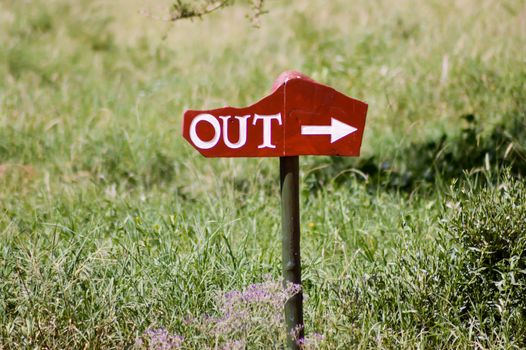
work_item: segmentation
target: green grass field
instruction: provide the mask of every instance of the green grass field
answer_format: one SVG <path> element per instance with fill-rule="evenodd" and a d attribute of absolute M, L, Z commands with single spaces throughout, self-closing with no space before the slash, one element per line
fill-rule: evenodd
<path fill-rule="evenodd" d="M 283 329 L 263 318 L 258 305 L 248 306 L 247 328 L 220 332 L 209 320 L 221 315 L 221 295 L 282 276 L 278 159 L 204 159 L 182 139 L 180 127 L 184 109 L 248 105 L 268 93 L 274 79 L 284 70 L 296 69 L 370 105 L 361 158 L 301 157 L 302 254 L 307 338 L 321 333 L 324 339 L 310 346 L 322 349 L 526 348 L 526 97 L 526 2 L 521 0 L 394 1 L 271 1 L 258 29 L 246 17 L 251 8 L 236 5 L 195 21 L 168 23 L 138 13 L 144 10 L 163 16 L 163 5 L 169 2 L 61 0 L 35 1 L 4 0 L 0 2 L 0 349 L 119 349 L 132 347 L 148 330 L 165 329 L 172 335 L 183 335 L 182 349 L 280 349 L 283 343 Z"/>

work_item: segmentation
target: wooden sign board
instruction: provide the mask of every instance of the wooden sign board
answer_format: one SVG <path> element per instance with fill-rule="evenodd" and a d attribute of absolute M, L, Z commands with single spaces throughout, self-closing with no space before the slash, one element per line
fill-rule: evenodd
<path fill-rule="evenodd" d="M 286 72 L 280 76 L 274 85 L 272 93 L 258 102 L 246 108 L 227 107 L 210 110 L 190 110 L 185 112 L 183 123 L 183 137 L 205 157 L 275 157 L 312 155 L 359 156 L 364 129 L 367 110 L 367 104 L 346 96 L 330 87 L 320 84 L 297 72 Z"/>

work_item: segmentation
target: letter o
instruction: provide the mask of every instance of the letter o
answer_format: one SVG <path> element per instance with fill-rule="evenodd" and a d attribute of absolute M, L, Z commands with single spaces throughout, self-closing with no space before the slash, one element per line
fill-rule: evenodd
<path fill-rule="evenodd" d="M 220 138 L 221 130 L 220 124 L 218 120 L 214 116 L 210 114 L 200 114 L 191 121 L 190 128 L 190 137 L 191 141 L 195 144 L 195 146 L 201 149 L 209 149 L 215 146 L 218 142 Z M 214 129 L 214 137 L 209 141 L 204 141 L 198 136 L 196 131 L 197 125 L 200 121 L 205 121 L 209 123 Z"/>

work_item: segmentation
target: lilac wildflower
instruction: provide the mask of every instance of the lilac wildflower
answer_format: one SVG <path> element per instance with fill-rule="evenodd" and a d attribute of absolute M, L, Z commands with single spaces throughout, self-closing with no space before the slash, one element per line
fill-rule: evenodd
<path fill-rule="evenodd" d="M 290 336 L 295 340 L 298 345 L 300 345 L 304 342 L 304 338 L 300 338 L 301 331 L 304 329 L 304 325 L 297 325 L 296 327 L 289 332 Z"/>
<path fill-rule="evenodd" d="M 312 339 L 318 342 L 323 341 L 325 338 L 325 336 L 319 333 L 313 333 L 311 337 L 312 337 Z"/>
<path fill-rule="evenodd" d="M 295 341 L 297 345 L 299 345 L 300 348 L 304 350 L 310 349 L 314 349 L 318 348 L 320 344 L 325 338 L 322 334 L 316 333 L 314 333 L 308 337 L 297 338 Z M 299 334 L 299 330 L 295 332 L 294 330 L 290 333 L 293 337 L 298 334 Z"/>
<path fill-rule="evenodd" d="M 240 350 L 283 344 L 286 340 L 287 334 L 283 325 L 284 319 L 284 305 L 292 297 L 301 292 L 301 286 L 273 280 L 269 276 L 261 283 L 252 284 L 241 290 L 234 290 L 225 292 L 218 296 L 217 303 L 217 315 L 205 315 L 195 318 L 188 314 L 183 320 L 185 326 L 195 329 L 204 343 L 215 344 L 213 349 L 230 350 Z M 164 350 L 179 349 L 183 347 L 184 338 L 178 335 L 170 334 L 166 329 L 149 329 L 136 343 L 136 347 L 141 349 L 156 350 Z"/>
<path fill-rule="evenodd" d="M 211 334 L 222 349 L 244 349 L 251 346 L 251 334 L 253 329 L 265 329 L 269 341 L 284 340 L 283 324 L 284 318 L 283 309 L 286 301 L 301 291 L 301 286 L 289 283 L 285 285 L 279 281 L 275 281 L 268 277 L 261 283 L 251 284 L 243 290 L 234 290 L 226 292 L 220 295 L 217 300 L 218 312 L 218 317 L 203 317 L 201 328 L 203 333 Z M 258 338 L 258 342 L 263 340 Z"/>
<path fill-rule="evenodd" d="M 141 348 L 152 350 L 169 350 L 180 349 L 184 341 L 184 337 L 176 334 L 170 334 L 167 330 L 163 328 L 157 329 L 149 329 L 144 333 L 143 337 L 136 340 L 135 346 Z"/>
<path fill-rule="evenodd" d="M 244 350 L 246 346 L 245 342 L 241 340 L 236 340 L 234 341 L 230 341 L 226 342 L 222 349 L 223 350 Z"/>

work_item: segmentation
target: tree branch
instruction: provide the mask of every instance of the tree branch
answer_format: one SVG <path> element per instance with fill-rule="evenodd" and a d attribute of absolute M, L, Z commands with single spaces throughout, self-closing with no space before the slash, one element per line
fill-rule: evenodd
<path fill-rule="evenodd" d="M 168 22 L 173 22 L 185 19 L 201 18 L 206 15 L 210 14 L 233 4 L 238 0 L 203 0 L 199 1 L 191 0 L 173 0 L 175 1 L 170 7 L 168 16 L 162 17 L 154 16 L 148 11 L 141 11 L 142 14 L 148 17 Z M 256 26 L 258 26 L 260 17 L 266 13 L 264 6 L 265 0 L 250 0 L 251 4 L 252 14 L 246 15 Z"/>

